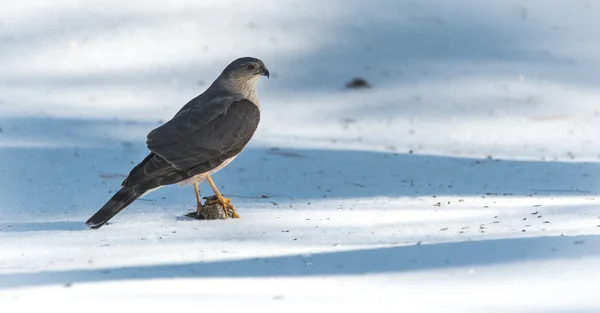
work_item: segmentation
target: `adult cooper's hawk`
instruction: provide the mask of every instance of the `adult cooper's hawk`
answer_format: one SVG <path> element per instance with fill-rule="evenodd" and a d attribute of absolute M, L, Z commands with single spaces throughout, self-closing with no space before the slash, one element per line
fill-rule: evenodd
<path fill-rule="evenodd" d="M 174 184 L 184 185 L 193 184 L 195 189 L 198 213 L 202 207 L 197 185 L 206 179 L 215 193 L 216 199 L 209 204 L 220 203 L 228 216 L 228 209 L 232 209 L 234 217 L 240 218 L 230 200 L 222 196 L 210 176 L 228 164 L 244 149 L 256 130 L 260 119 L 260 107 L 256 91 L 256 84 L 261 75 L 269 77 L 269 72 L 261 60 L 249 57 L 242 57 L 230 63 L 207 90 L 187 103 L 172 119 L 149 133 L 146 142 L 150 153 L 143 161 L 133 168 L 122 184 L 122 188 L 97 212 L 85 223 L 94 229 L 99 228 L 138 198 L 162 186 Z"/>

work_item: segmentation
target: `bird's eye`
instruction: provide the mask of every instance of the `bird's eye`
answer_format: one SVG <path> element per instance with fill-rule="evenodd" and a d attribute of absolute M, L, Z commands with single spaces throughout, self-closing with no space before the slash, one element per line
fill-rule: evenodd
<path fill-rule="evenodd" d="M 248 64 L 247 67 L 248 70 L 253 70 L 257 67 L 253 64 Z"/>

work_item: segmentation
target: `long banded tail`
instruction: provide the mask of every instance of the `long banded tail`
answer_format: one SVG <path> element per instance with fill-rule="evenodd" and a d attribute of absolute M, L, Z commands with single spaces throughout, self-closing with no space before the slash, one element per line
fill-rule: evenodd
<path fill-rule="evenodd" d="M 117 214 L 124 209 L 134 201 L 143 195 L 147 191 L 138 185 L 136 186 L 130 186 L 121 188 L 107 203 L 85 223 L 93 229 L 97 229 L 101 227 Z"/>

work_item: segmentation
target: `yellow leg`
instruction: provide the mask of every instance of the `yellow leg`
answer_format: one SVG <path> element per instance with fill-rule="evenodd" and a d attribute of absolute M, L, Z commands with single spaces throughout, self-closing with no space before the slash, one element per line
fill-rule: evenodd
<path fill-rule="evenodd" d="M 195 181 L 194 186 L 197 203 L 197 215 L 199 215 L 202 207 L 200 194 L 197 181 L 196 183 Z"/>
<path fill-rule="evenodd" d="M 210 201 L 206 204 L 209 204 L 220 203 L 223 207 L 225 214 L 225 218 L 228 218 L 228 207 L 232 209 L 234 218 L 240 218 L 240 217 L 235 210 L 235 208 L 230 202 L 232 201 L 228 198 L 224 198 L 217 188 L 216 184 L 214 182 L 210 176 L 211 175 L 207 175 L 206 178 L 208 182 L 213 190 L 217 198 L 216 200 Z"/>

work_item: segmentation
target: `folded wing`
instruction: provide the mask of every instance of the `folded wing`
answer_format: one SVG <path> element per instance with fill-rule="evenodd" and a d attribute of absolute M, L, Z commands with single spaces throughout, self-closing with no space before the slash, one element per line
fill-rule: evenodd
<path fill-rule="evenodd" d="M 151 152 L 159 156 L 179 171 L 185 172 L 191 176 L 209 171 L 218 166 L 226 160 L 239 154 L 249 142 L 257 128 L 260 118 L 259 108 L 247 99 L 235 100 L 228 98 L 219 98 L 207 104 L 192 106 L 187 110 L 179 112 L 173 119 L 148 134 L 147 145 Z"/>

